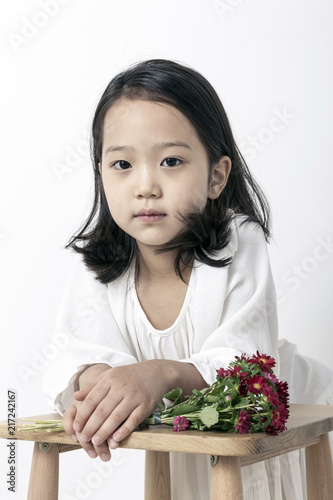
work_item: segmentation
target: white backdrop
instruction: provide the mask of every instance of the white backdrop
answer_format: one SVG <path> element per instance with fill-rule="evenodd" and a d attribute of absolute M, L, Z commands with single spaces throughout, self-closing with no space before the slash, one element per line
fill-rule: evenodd
<path fill-rule="evenodd" d="M 279 299 L 280 335 L 297 344 L 301 353 L 315 357 L 330 366 L 333 346 L 332 323 L 333 235 L 332 219 L 333 207 L 332 195 L 333 177 L 331 155 L 333 103 L 332 35 L 331 22 L 333 10 L 330 0 L 282 0 L 268 2 L 264 0 L 170 0 L 166 2 L 151 0 L 96 1 L 60 0 L 19 0 L 1 3 L 1 185 L 0 237 L 1 281 L 1 369 L 0 420 L 7 419 L 7 388 L 17 390 L 17 415 L 24 416 L 49 412 L 42 393 L 42 373 L 47 357 L 61 347 L 51 337 L 56 314 L 73 257 L 62 248 L 87 214 L 92 191 L 92 177 L 87 145 L 87 137 L 94 108 L 105 86 L 114 75 L 135 61 L 155 57 L 170 58 L 192 66 L 204 74 L 216 88 L 225 106 L 238 142 L 251 169 L 268 196 L 273 213 L 273 240 L 269 248 Z M 120 450 L 108 466 L 96 471 L 100 462 L 91 460 L 82 452 L 71 452 L 61 457 L 60 500 L 143 497 L 143 453 Z M 28 477 L 28 465 L 32 449 L 30 443 L 17 443 L 17 494 L 7 491 L 8 449 L 0 442 L 0 497 L 24 500 Z"/>

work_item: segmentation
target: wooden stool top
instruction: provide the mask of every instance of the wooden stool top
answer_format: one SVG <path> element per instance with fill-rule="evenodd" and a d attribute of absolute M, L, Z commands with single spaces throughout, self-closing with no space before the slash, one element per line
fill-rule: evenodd
<path fill-rule="evenodd" d="M 172 452 L 196 453 L 214 455 L 243 457 L 242 462 L 246 466 L 246 457 L 256 455 L 262 459 L 278 455 L 307 446 L 318 443 L 321 435 L 325 434 L 333 430 L 333 406 L 325 405 L 290 405 L 290 417 L 287 423 L 287 430 L 277 436 L 271 436 L 263 433 L 249 434 L 238 434 L 208 431 L 192 431 L 175 432 L 170 428 L 158 426 L 134 432 L 120 443 L 120 447 L 125 448 Z M 16 431 L 14 436 L 9 436 L 7 421 L 0 422 L 0 438 L 34 441 L 38 442 L 59 443 L 61 452 L 81 447 L 64 432 L 55 432 L 51 433 L 41 430 L 34 432 L 26 431 L 22 432 L 17 430 L 17 426 L 28 423 L 20 419 L 16 419 Z M 56 413 L 29 417 L 38 420 L 58 419 L 62 418 Z M 252 464 L 252 459 L 247 462 Z"/>

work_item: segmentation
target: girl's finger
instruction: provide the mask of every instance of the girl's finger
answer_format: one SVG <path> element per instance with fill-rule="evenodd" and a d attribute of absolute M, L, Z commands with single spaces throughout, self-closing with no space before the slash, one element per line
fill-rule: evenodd
<path fill-rule="evenodd" d="M 73 425 L 73 429 L 77 432 L 81 432 L 84 427 L 86 423 L 93 413 L 95 413 L 100 404 L 108 393 L 109 389 L 106 385 L 98 384 L 90 391 L 82 402 L 76 414 L 75 419 Z M 101 424 L 102 424 L 106 417 L 103 415 L 105 411 L 103 405 L 97 412 L 95 416 L 99 422 L 99 428 Z"/>
<path fill-rule="evenodd" d="M 116 431 L 108 441 L 108 443 L 111 449 L 114 449 L 118 447 L 120 441 L 121 441 L 133 432 L 138 425 L 142 422 L 147 415 L 146 408 L 142 406 L 139 406 L 133 411 L 122 425 Z"/>
<path fill-rule="evenodd" d="M 85 442 L 81 440 L 81 436 L 79 432 L 78 434 L 78 440 L 83 449 L 84 449 L 90 458 L 95 458 L 98 456 L 100 457 L 102 461 L 107 461 L 111 459 L 111 454 L 108 446 L 106 442 L 102 443 L 99 447 L 94 445 L 90 442 Z"/>
<path fill-rule="evenodd" d="M 73 423 L 76 415 L 77 409 L 76 407 L 73 403 L 64 414 L 63 417 L 63 424 L 65 432 L 75 440 L 77 440 L 76 435 L 76 434 L 73 428 Z"/>
<path fill-rule="evenodd" d="M 146 408 L 141 407 L 129 408 L 127 403 L 123 401 L 116 408 L 92 437 L 92 441 L 94 444 L 98 444 L 109 438 L 120 431 L 121 431 L 118 442 L 131 433 L 147 415 L 146 414 Z M 114 437 L 112 437 L 113 441 Z"/>
<path fill-rule="evenodd" d="M 97 384 L 92 383 L 91 384 L 87 384 L 86 386 L 79 390 L 74 392 L 74 398 L 79 401 L 83 401 L 88 394 L 96 385 Z"/>
<path fill-rule="evenodd" d="M 122 400 L 119 395 L 119 399 L 111 401 L 106 399 L 99 405 L 97 407 L 83 427 L 81 432 L 83 440 L 90 441 L 94 437 L 92 442 L 96 445 L 98 445 L 106 440 L 112 433 L 115 429 L 114 424 L 115 417 L 114 412 L 117 408 L 116 415 L 117 416 L 119 406 Z M 116 425 L 120 425 L 124 419 L 128 416 L 128 412 L 124 411 L 122 418 Z"/>

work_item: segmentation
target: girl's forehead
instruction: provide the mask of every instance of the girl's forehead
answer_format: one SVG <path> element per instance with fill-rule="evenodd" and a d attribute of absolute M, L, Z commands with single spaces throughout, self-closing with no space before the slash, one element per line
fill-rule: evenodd
<path fill-rule="evenodd" d="M 172 120 L 178 121 L 184 125 L 188 125 L 193 126 L 186 116 L 179 109 L 172 105 L 164 102 L 157 101 L 153 101 L 146 99 L 129 99 L 122 97 L 115 102 L 108 110 L 105 116 L 105 124 L 110 123 L 113 121 L 139 120 L 144 121 L 144 120 L 158 118 L 159 116 L 163 116 Z"/>
<path fill-rule="evenodd" d="M 198 141 L 199 137 L 194 126 L 186 116 L 181 111 L 171 104 L 143 99 L 129 99 L 122 97 L 113 104 L 108 110 L 105 116 L 104 125 L 104 135 L 112 134 L 129 134 L 136 129 L 141 130 L 145 129 L 155 134 L 162 133 L 171 133 L 172 130 L 175 134 L 181 134 Z"/>

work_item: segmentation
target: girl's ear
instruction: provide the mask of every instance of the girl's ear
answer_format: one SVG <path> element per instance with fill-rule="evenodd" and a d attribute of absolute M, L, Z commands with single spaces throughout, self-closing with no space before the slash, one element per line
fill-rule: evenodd
<path fill-rule="evenodd" d="M 227 183 L 232 164 L 230 158 L 227 156 L 222 156 L 218 163 L 217 163 L 212 166 L 211 178 L 208 193 L 208 199 L 215 199 L 219 197 Z"/>
<path fill-rule="evenodd" d="M 101 163 L 99 161 L 98 165 L 99 169 L 99 173 L 101 176 L 102 172 Z"/>

